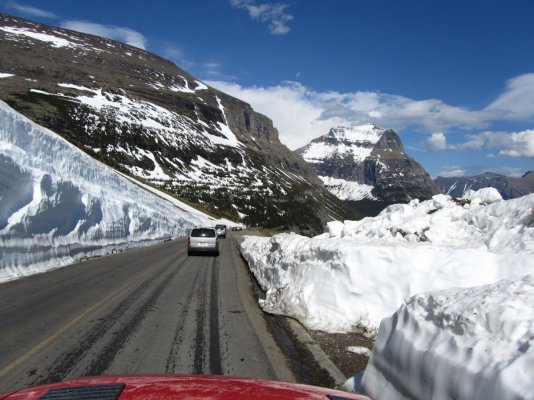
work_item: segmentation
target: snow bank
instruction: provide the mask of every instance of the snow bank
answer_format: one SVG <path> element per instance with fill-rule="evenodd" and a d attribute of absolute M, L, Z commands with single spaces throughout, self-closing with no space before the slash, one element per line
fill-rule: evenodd
<path fill-rule="evenodd" d="M 373 398 L 382 400 L 395 399 L 462 399 L 469 400 L 534 399 L 534 318 L 534 275 L 529 275 L 520 280 L 512 281 L 504 280 L 494 284 L 467 289 L 455 289 L 417 295 L 411 298 L 390 317 L 383 321 L 368 365 L 362 379 L 363 388 Z"/>
<path fill-rule="evenodd" d="M 335 332 L 343 332 L 361 329 L 376 333 L 382 319 L 391 315 L 407 297 L 420 293 L 457 287 L 468 287 L 492 283 L 504 279 L 516 280 L 534 272 L 534 194 L 504 202 L 494 189 L 484 189 L 459 202 L 446 195 L 435 195 L 432 200 L 390 206 L 376 217 L 356 221 L 334 222 L 329 224 L 329 232 L 311 239 L 293 234 L 282 234 L 269 238 L 247 237 L 241 245 L 241 250 L 258 282 L 266 292 L 266 298 L 260 303 L 265 311 L 294 317 L 309 328 Z"/>
<path fill-rule="evenodd" d="M 145 245 L 184 234 L 188 228 L 194 225 L 213 224 L 208 217 L 198 213 L 192 214 L 179 208 L 132 183 L 103 164 L 93 159 L 51 131 L 41 127 L 19 114 L 4 103 L 0 103 L 0 282 L 68 264 L 80 259 L 103 254 L 122 249 Z"/>

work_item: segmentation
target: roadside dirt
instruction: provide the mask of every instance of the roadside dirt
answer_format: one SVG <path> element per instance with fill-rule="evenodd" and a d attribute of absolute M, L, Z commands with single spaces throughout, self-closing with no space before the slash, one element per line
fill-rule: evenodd
<path fill-rule="evenodd" d="M 344 375 L 348 378 L 364 370 L 367 364 L 368 360 L 367 356 L 350 352 L 347 348 L 351 346 L 361 346 L 372 350 L 374 343 L 373 339 L 368 338 L 359 333 L 334 334 L 318 331 L 314 331 L 308 330 L 308 332 L 313 339 L 321 348 Z"/>

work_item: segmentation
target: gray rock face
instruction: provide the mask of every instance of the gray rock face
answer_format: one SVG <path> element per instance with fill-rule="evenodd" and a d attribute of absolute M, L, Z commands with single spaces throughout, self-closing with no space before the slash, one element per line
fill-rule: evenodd
<path fill-rule="evenodd" d="M 96 158 L 121 171 L 136 176 L 178 197 L 200 205 L 205 211 L 253 225 L 272 226 L 306 223 L 320 229 L 331 209 L 338 210 L 337 218 L 356 218 L 355 214 L 324 189 L 313 168 L 279 141 L 278 133 L 270 119 L 254 111 L 250 105 L 204 84 L 169 61 L 141 49 L 103 38 L 35 23 L 0 13 L 0 72 L 14 75 L 0 79 L 0 99 L 37 123 L 54 131 Z"/>
<path fill-rule="evenodd" d="M 350 128 L 334 128 L 328 134 L 313 140 L 310 144 L 297 150 L 300 155 L 313 166 L 325 183 L 325 187 L 344 200 L 351 201 L 357 201 L 366 200 L 383 204 L 404 203 L 414 199 L 425 200 L 436 194 L 441 192 L 424 169 L 412 158 L 406 155 L 400 138 L 394 130 L 383 130 L 371 124 Z"/>
<path fill-rule="evenodd" d="M 487 187 L 492 187 L 498 190 L 503 199 L 510 199 L 520 197 L 534 192 L 534 171 L 528 171 L 521 178 L 509 177 L 498 174 L 487 172 L 480 175 L 468 177 L 451 177 L 447 178 L 439 176 L 435 179 L 436 184 L 440 187 L 443 192 L 457 198 L 462 197 L 467 190 L 476 190 Z"/>

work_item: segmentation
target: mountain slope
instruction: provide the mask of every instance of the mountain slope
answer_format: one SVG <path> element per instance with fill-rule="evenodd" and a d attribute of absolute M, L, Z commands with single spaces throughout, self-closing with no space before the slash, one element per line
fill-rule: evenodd
<path fill-rule="evenodd" d="M 509 177 L 502 175 L 489 172 L 479 175 L 468 177 L 452 177 L 448 178 L 439 176 L 435 179 L 436 184 L 440 187 L 443 192 L 457 198 L 462 197 L 467 190 L 476 190 L 487 187 L 492 187 L 498 190 L 503 199 L 510 199 L 520 197 L 534 192 L 534 171 L 529 171 L 519 178 Z"/>
<path fill-rule="evenodd" d="M 346 127 L 332 128 L 329 133 L 313 140 L 311 143 L 297 150 L 300 155 L 315 168 L 319 176 L 324 182 L 327 189 L 342 199 L 348 201 L 366 201 L 383 205 L 398 203 L 404 203 L 416 198 L 424 200 L 440 192 L 426 171 L 412 158 L 406 155 L 401 140 L 395 131 L 381 129 L 372 124 L 368 124 L 350 128 Z"/>
<path fill-rule="evenodd" d="M 273 226 L 304 221 L 320 229 L 324 221 L 332 217 L 340 219 L 356 216 L 325 190 L 313 170 L 298 156 L 281 144 L 271 120 L 253 110 L 248 104 L 207 86 L 165 59 L 137 48 L 99 37 L 52 27 L 0 14 L 0 71 L 5 78 L 0 79 L 0 99 L 39 124 L 56 132 L 91 155 L 120 170 L 141 178 L 177 196 L 202 204 L 212 213 L 255 225 Z"/>

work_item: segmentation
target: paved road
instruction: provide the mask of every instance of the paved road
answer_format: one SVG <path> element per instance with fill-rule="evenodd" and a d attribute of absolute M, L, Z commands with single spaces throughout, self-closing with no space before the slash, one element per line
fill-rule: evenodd
<path fill-rule="evenodd" d="M 0 392 L 27 386 L 58 381 L 71 376 L 112 374 L 167 373 L 222 374 L 289 381 L 296 381 L 287 358 L 270 335 L 266 320 L 257 305 L 249 273 L 238 252 L 232 237 L 222 241 L 220 257 L 199 256 L 187 257 L 185 239 L 96 259 L 53 271 L 0 285 Z"/>

